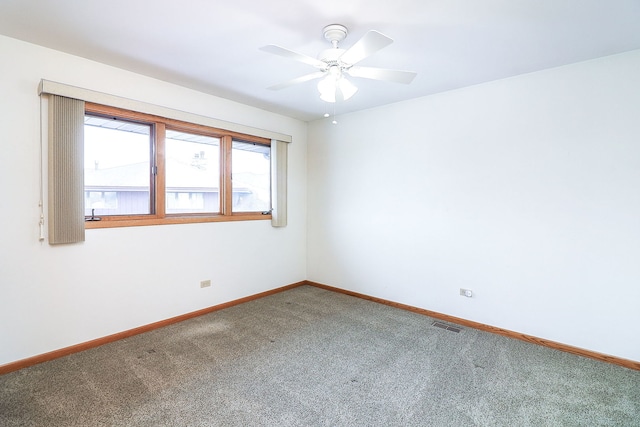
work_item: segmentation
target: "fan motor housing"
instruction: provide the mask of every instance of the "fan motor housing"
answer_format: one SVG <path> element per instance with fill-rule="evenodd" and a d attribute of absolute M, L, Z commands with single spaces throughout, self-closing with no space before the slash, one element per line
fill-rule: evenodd
<path fill-rule="evenodd" d="M 339 57 L 347 50 L 338 48 L 331 48 L 321 51 L 317 58 L 330 65 L 333 64 L 337 64 Z"/>

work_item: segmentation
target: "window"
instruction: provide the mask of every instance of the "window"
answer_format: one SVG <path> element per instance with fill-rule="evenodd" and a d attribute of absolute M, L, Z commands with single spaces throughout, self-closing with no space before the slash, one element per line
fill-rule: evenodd
<path fill-rule="evenodd" d="M 220 213 L 220 138 L 177 131 L 168 129 L 166 133 L 165 144 L 166 195 L 166 212 L 170 214 L 179 213 Z"/>
<path fill-rule="evenodd" d="M 263 138 L 100 105 L 87 103 L 85 107 L 84 134 L 84 189 L 86 228 L 172 223 L 265 219 L 271 219 L 271 141 Z"/>
<path fill-rule="evenodd" d="M 233 195 L 232 209 L 236 212 L 269 211 L 271 206 L 270 197 L 271 192 L 270 185 L 270 147 L 264 145 L 234 140 L 232 144 L 232 173 Z"/>
<path fill-rule="evenodd" d="M 89 115 L 85 115 L 84 128 L 84 164 L 85 216 L 98 215 L 126 215 L 147 214 L 151 212 L 151 194 L 152 185 L 150 173 L 151 168 L 152 128 L 150 124 Z"/>

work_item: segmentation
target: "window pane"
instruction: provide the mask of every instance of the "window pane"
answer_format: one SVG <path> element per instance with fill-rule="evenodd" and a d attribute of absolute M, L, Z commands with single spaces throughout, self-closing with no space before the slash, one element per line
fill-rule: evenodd
<path fill-rule="evenodd" d="M 233 191 L 232 212 L 256 212 L 267 211 L 271 209 L 270 193 L 270 147 L 265 145 L 237 141 L 233 141 L 232 148 L 232 185 Z"/>
<path fill-rule="evenodd" d="M 220 164 L 220 139 L 172 130 L 166 130 L 165 154 L 166 164 L 166 212 L 170 214 L 181 213 L 218 213 L 220 209 L 219 196 Z"/>
<path fill-rule="evenodd" d="M 124 120 L 85 115 L 84 146 L 85 151 L 84 170 L 85 200 L 85 215 L 89 217 L 94 209 L 96 215 L 125 215 L 150 213 L 151 183 L 150 164 L 151 154 L 151 126 Z"/>

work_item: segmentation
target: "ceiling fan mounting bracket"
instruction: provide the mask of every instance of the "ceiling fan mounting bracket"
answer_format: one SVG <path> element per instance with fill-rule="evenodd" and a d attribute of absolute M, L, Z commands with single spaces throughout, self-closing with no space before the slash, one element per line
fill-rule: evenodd
<path fill-rule="evenodd" d="M 344 25 L 338 24 L 332 24 L 324 27 L 323 32 L 324 38 L 331 43 L 334 48 L 337 48 L 338 44 L 345 39 L 348 33 L 347 29 Z"/>

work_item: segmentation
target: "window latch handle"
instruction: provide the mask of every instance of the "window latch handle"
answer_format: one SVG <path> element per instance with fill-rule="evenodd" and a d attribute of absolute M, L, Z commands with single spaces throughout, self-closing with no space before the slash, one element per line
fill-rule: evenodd
<path fill-rule="evenodd" d="M 95 209 L 91 209 L 91 216 L 89 217 L 85 217 L 85 221 L 101 221 L 101 218 L 95 216 Z"/>

